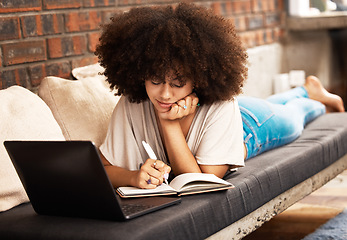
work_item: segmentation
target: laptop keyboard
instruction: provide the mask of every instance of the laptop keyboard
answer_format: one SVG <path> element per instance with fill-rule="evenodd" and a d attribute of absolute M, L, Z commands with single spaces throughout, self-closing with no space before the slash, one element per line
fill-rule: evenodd
<path fill-rule="evenodd" d="M 122 210 L 125 215 L 129 215 L 146 210 L 146 209 L 154 207 L 152 206 L 154 205 L 140 204 L 133 204 L 127 203 L 129 204 L 123 204 L 122 206 Z"/>

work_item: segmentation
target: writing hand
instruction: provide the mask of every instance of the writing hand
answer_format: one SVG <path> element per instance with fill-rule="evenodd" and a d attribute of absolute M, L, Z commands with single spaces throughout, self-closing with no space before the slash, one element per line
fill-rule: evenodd
<path fill-rule="evenodd" d="M 164 174 L 168 174 L 171 170 L 170 166 L 166 165 L 163 161 L 151 159 L 147 159 L 145 163 L 143 164 L 138 172 L 136 182 L 136 187 L 143 188 L 151 189 L 155 188 L 163 183 L 164 178 Z"/>

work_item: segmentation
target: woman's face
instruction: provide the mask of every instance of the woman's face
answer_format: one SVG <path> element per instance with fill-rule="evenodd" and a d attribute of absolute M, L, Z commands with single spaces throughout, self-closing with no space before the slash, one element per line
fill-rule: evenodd
<path fill-rule="evenodd" d="M 170 110 L 172 105 L 192 93 L 193 89 L 193 84 L 192 80 L 187 80 L 184 85 L 180 83 L 179 79 L 185 77 L 178 74 L 173 70 L 169 70 L 165 77 L 165 81 L 163 82 L 156 79 L 149 79 L 145 81 L 145 85 L 148 97 L 153 104 L 155 108 L 158 112 L 166 112 Z"/>

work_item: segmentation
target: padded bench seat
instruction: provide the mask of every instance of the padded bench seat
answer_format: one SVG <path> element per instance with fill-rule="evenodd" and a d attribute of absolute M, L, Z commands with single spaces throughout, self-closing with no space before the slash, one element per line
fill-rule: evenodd
<path fill-rule="evenodd" d="M 252 213 L 268 202 L 322 171 L 345 156 L 347 152 L 347 113 L 338 113 L 323 115 L 307 126 L 301 137 L 292 143 L 282 147 L 265 153 L 246 161 L 246 167 L 242 168 L 235 172 L 229 174 L 226 179 L 235 185 L 235 188 L 226 191 L 187 196 L 182 197 L 182 203 L 126 222 L 116 222 L 88 219 L 83 219 L 43 216 L 36 214 L 29 203 L 18 206 L 8 211 L 0 213 L 0 239 L 124 239 L 128 240 L 135 239 L 203 239 L 212 235 Z M 335 175 L 347 168 L 345 160 L 341 168 L 335 171 Z M 331 178 L 325 178 L 322 182 L 327 182 Z M 228 236 L 233 238 L 238 236 Z"/>

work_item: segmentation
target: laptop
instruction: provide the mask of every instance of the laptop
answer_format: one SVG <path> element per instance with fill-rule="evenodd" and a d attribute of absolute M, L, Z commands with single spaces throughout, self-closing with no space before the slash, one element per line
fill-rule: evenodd
<path fill-rule="evenodd" d="M 38 214 L 71 217 L 94 218 L 112 220 L 123 220 L 130 219 L 176 204 L 180 203 L 181 199 L 177 197 L 152 197 L 128 199 L 121 199 L 115 191 L 107 175 L 101 160 L 97 149 L 93 143 L 89 141 L 5 141 L 4 144 L 34 209 Z"/>

